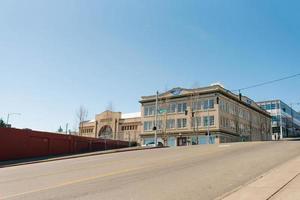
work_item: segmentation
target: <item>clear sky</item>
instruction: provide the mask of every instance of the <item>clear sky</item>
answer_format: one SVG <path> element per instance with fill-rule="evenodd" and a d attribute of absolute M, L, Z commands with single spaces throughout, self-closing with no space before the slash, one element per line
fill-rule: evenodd
<path fill-rule="evenodd" d="M 140 96 L 154 94 L 156 90 L 162 91 L 176 87 L 194 87 L 205 86 L 215 82 L 220 82 L 228 89 L 235 89 L 300 72 L 300 2 L 296 0 L 283 1 L 279 0 L 109 0 L 0 0 L 0 83 L 1 87 L 0 100 L 0 116 L 6 120 L 7 113 L 18 112 L 22 116 L 12 116 L 10 121 L 14 126 L 22 128 L 26 127 L 39 130 L 56 131 L 60 125 L 64 126 L 67 122 L 74 128 L 75 112 L 81 104 L 89 110 L 89 118 L 93 118 L 95 114 L 104 111 L 111 102 L 115 111 L 135 112 L 140 110 L 139 100 Z M 300 77 L 258 88 L 248 90 L 242 93 L 257 101 L 276 98 L 287 102 L 300 102 Z"/>

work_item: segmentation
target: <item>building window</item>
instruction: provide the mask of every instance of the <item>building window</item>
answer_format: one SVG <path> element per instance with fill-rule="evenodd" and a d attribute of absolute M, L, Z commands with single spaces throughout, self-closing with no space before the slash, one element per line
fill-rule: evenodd
<path fill-rule="evenodd" d="M 169 119 L 168 121 L 167 119 L 167 124 L 166 125 L 167 129 L 171 129 L 175 128 L 175 119 Z"/>
<path fill-rule="evenodd" d="M 261 105 L 260 107 L 265 110 L 266 110 L 266 105 Z"/>
<path fill-rule="evenodd" d="M 213 109 L 214 107 L 214 100 L 212 99 L 208 100 L 205 100 L 203 103 L 203 109 Z"/>
<path fill-rule="evenodd" d="M 276 109 L 276 104 L 274 103 L 271 104 L 271 108 L 272 110 Z"/>
<path fill-rule="evenodd" d="M 210 126 L 214 126 L 215 122 L 214 124 L 214 116 L 210 116 Z"/>
<path fill-rule="evenodd" d="M 158 120 L 157 123 L 157 130 L 162 130 L 163 129 L 163 125 L 162 120 Z"/>
<path fill-rule="evenodd" d="M 200 127 L 201 125 L 201 117 L 194 117 L 192 121 L 192 127 Z"/>
<path fill-rule="evenodd" d="M 152 131 L 153 127 L 153 122 L 151 121 L 145 121 L 144 124 L 144 131 Z"/>
<path fill-rule="evenodd" d="M 205 100 L 203 103 L 203 109 L 208 109 L 208 100 Z"/>
<path fill-rule="evenodd" d="M 176 103 L 171 103 L 168 105 L 168 109 L 167 112 L 170 113 L 175 113 L 176 111 L 176 105 L 177 107 Z"/>
<path fill-rule="evenodd" d="M 208 126 L 209 123 L 209 126 L 213 126 L 214 124 L 214 116 L 205 116 L 203 119 L 203 124 L 204 126 Z"/>
<path fill-rule="evenodd" d="M 192 103 L 192 107 L 193 111 L 197 110 L 201 110 L 201 108 L 202 102 L 200 101 L 196 101 Z"/>
<path fill-rule="evenodd" d="M 144 109 L 144 116 L 153 116 L 155 113 L 155 106 L 145 106 Z"/>
<path fill-rule="evenodd" d="M 210 99 L 209 102 L 209 108 L 212 109 L 214 108 L 214 99 Z"/>
<path fill-rule="evenodd" d="M 233 115 L 235 114 L 235 113 L 234 109 L 235 111 L 234 105 L 230 103 L 229 106 L 229 113 Z"/>
<path fill-rule="evenodd" d="M 187 126 L 187 121 L 184 117 L 183 119 L 177 119 L 177 128 L 186 128 Z"/>
<path fill-rule="evenodd" d="M 187 109 L 187 104 L 185 103 L 178 103 L 177 108 L 177 112 L 180 113 L 185 112 Z"/>

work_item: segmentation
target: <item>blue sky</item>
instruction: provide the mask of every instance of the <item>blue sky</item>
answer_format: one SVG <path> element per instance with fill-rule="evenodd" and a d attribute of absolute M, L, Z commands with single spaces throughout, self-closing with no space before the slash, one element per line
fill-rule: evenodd
<path fill-rule="evenodd" d="M 176 87 L 195 87 L 205 86 L 215 82 L 220 82 L 228 89 L 235 89 L 293 74 L 300 73 L 300 19 L 300 1 L 258 0 L 139 0 L 30 0 L 25 1 L 13 0 L 1 0 L 0 5 L 0 82 L 1 88 L 0 101 L 0 117 L 6 119 L 7 112 L 21 112 L 22 116 L 12 116 L 11 121 L 15 127 L 26 127 L 41 130 L 54 131 L 68 123 L 74 128 L 75 112 L 81 104 L 89 109 L 89 117 L 93 118 L 95 114 L 104 111 L 111 102 L 115 111 L 130 112 L 139 111 L 140 107 L 138 101 L 142 95 L 154 94 L 156 90 L 162 91 Z M 299 89 L 300 77 L 245 91 L 244 94 L 258 101 L 275 98 L 281 99 L 287 103 L 300 101 Z"/>

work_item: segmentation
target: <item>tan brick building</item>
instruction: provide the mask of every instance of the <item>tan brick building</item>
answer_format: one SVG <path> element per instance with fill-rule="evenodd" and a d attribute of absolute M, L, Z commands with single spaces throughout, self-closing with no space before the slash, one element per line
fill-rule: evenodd
<path fill-rule="evenodd" d="M 104 111 L 106 112 L 96 115 L 94 120 L 84 122 L 80 125 L 79 132 L 81 136 L 101 138 L 120 140 L 136 142 L 140 142 L 141 124 L 141 120 L 140 113 L 123 114 L 120 112 Z"/>
<path fill-rule="evenodd" d="M 170 146 L 176 146 L 192 144 L 219 143 L 242 141 L 271 140 L 271 116 L 257 105 L 254 101 L 246 97 L 233 94 L 219 85 L 212 86 L 196 89 L 190 89 L 176 88 L 159 95 L 158 99 L 159 111 L 157 123 L 157 128 L 158 142 Z M 155 111 L 156 94 L 152 96 L 143 96 L 140 102 L 142 113 L 141 122 L 143 126 L 141 134 L 141 144 L 151 143 L 154 141 Z M 206 136 L 211 134 L 211 137 Z"/>
<path fill-rule="evenodd" d="M 157 130 L 158 142 L 170 146 L 175 146 L 214 143 L 221 143 L 243 141 L 271 140 L 271 117 L 266 111 L 262 109 L 253 101 L 247 97 L 236 95 L 218 85 L 206 87 L 195 89 L 191 89 L 175 88 L 158 96 L 158 103 L 159 111 L 157 121 Z M 106 111 L 100 114 L 96 115 L 94 120 L 82 123 L 80 130 L 80 135 L 90 137 L 113 139 L 129 141 L 136 141 L 142 145 L 154 142 L 155 110 L 156 95 L 151 96 L 143 96 L 140 101 L 141 105 L 141 113 L 124 114 L 117 112 Z"/>

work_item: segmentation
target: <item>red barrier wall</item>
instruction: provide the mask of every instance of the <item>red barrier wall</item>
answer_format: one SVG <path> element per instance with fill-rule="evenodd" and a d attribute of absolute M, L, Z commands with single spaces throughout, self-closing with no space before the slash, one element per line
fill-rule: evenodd
<path fill-rule="evenodd" d="M 53 133 L 34 131 L 28 130 L 24 130 L 9 128 L 0 128 L 0 161 L 14 160 L 19 159 L 38 157 L 54 155 L 67 154 L 71 154 L 87 152 L 104 150 L 120 148 L 124 148 L 129 146 L 129 142 L 113 140 L 108 140 L 92 138 L 83 137 L 70 135 L 65 135 Z"/>

